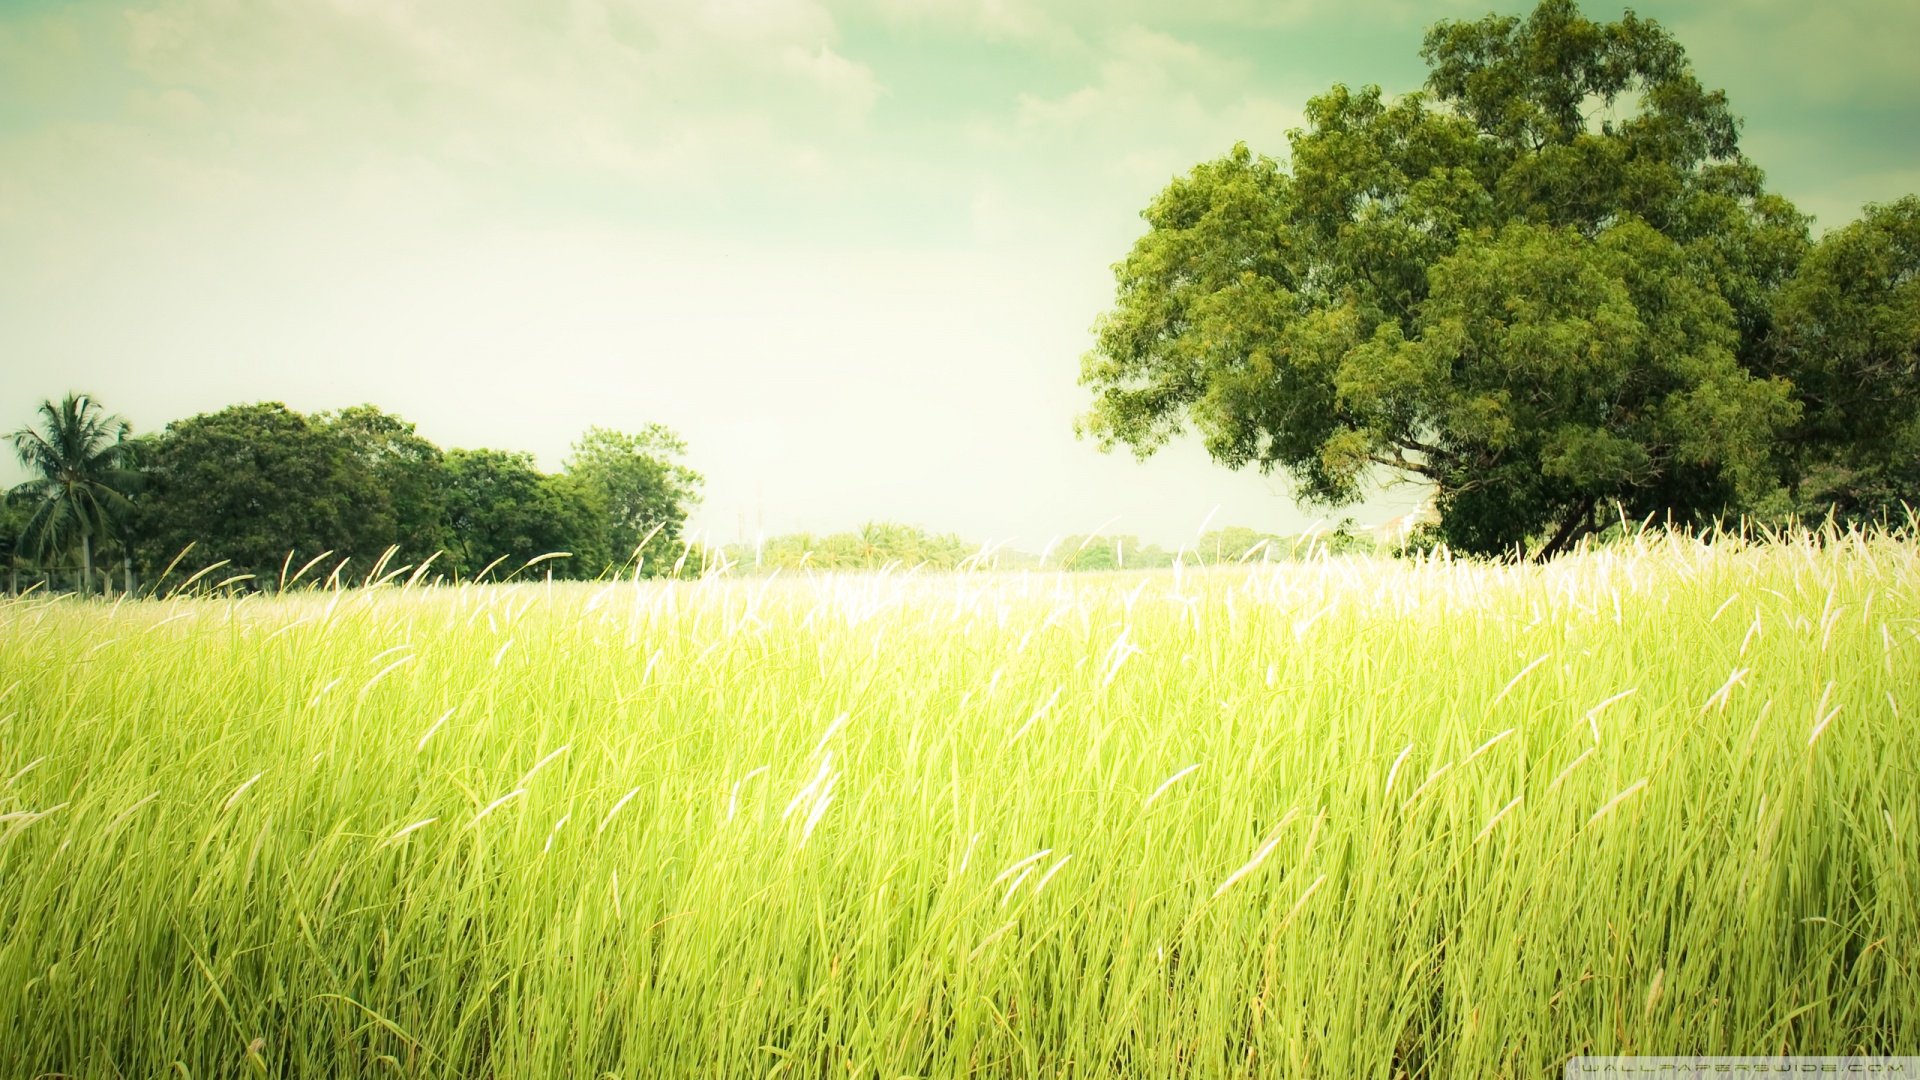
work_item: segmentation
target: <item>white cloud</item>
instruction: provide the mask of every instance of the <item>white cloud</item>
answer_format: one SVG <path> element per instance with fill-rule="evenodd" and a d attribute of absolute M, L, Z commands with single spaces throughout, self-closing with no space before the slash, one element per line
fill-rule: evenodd
<path fill-rule="evenodd" d="M 123 11 L 114 34 L 92 33 L 91 77 L 96 83 L 133 82 L 116 113 L 48 117 L 0 141 L 0 166 L 57 183 L 63 173 L 93 180 L 204 173 L 357 175 L 370 157 L 431 162 L 455 175 L 579 172 L 694 187 L 745 167 L 818 169 L 821 144 L 858 132 L 883 90 L 870 69 L 837 51 L 835 21 L 815 0 L 579 0 L 552 4 L 497 0 L 267 0 L 165 0 Z M 55 51 L 75 33 L 71 18 L 58 15 L 0 25 L 0 58 Z M 8 93 L 31 97 L 65 75 L 46 71 L 0 78 Z"/>
<path fill-rule="evenodd" d="M 1353 17 L 1419 26 L 1440 17 L 1479 16 L 1485 9 L 1485 0 L 1271 0 L 1184 0 L 1176 5 L 1163 0 L 854 0 L 840 4 L 845 7 L 870 5 L 891 21 L 969 30 L 994 40 L 1058 41 L 1096 35 L 1101 28 L 1143 22 L 1226 25 L 1247 28 L 1293 26 L 1320 19 Z"/>
<path fill-rule="evenodd" d="M 561 5 L 435 0 L 407 3 L 318 0 L 235 6 L 215 0 L 176 0 L 159 11 L 130 15 L 135 67 L 161 84 L 204 85 L 259 120 L 290 115 L 349 139 L 357 133 L 439 144 L 439 150 L 470 157 L 534 155 L 595 163 L 657 161 L 660 147 L 687 147 L 686 133 L 714 124 L 735 133 L 754 131 L 794 141 L 862 120 L 881 90 L 869 70 L 834 51 L 834 21 L 814 0 L 581 0 Z"/>
<path fill-rule="evenodd" d="M 440 217 L 471 211 L 497 221 L 518 206 L 539 214 L 597 199 L 586 213 L 640 212 L 727 189 L 831 180 L 843 146 L 858 140 L 883 89 L 870 69 L 838 51 L 836 21 L 814 0 L 159 0 L 0 18 L 0 102 L 10 103 L 15 122 L 0 128 L 0 239 L 12 253 L 0 279 L 35 290 L 51 278 L 73 280 L 124 254 L 130 237 L 161 230 L 180 240 L 250 218 L 270 230 L 297 216 Z"/>
<path fill-rule="evenodd" d="M 1021 94 L 1008 121 L 975 123 L 974 134 L 979 141 L 1052 154 L 1070 153 L 1131 189 L 1164 184 L 1169 176 L 1244 139 L 1267 153 L 1284 152 L 1283 132 L 1301 122 L 1300 106 L 1309 91 L 1281 95 L 1254 90 L 1247 62 L 1145 27 L 1130 24 L 1106 35 L 1090 81 L 1062 95 Z"/>
<path fill-rule="evenodd" d="M 1730 77 L 1746 84 L 1733 100 L 1737 111 L 1745 100 L 1782 99 L 1826 105 L 1896 101 L 1920 91 L 1920 65 L 1914 62 L 1915 41 L 1920 41 L 1920 6 L 1905 0 L 1847 0 L 1809 5 L 1795 0 L 1744 0 L 1742 4 L 1702 6 L 1669 21 L 1709 86 L 1725 85 Z"/>
<path fill-rule="evenodd" d="M 947 32 L 959 32 L 998 42 L 1012 42 L 1072 49 L 1080 45 L 1079 35 L 1071 26 L 1075 12 L 1064 12 L 1065 20 L 1055 14 L 1063 5 L 1049 5 L 1027 0 L 872 0 L 873 6 L 884 19 L 895 24 L 930 25 Z"/>

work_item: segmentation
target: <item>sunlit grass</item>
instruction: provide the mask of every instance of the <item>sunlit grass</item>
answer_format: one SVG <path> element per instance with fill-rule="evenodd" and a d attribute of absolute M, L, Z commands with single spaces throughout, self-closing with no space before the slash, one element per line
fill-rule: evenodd
<path fill-rule="evenodd" d="M 1911 546 L 1856 537 L 1758 547 L 1645 540 L 1535 568 L 1362 560 L 1122 575 L 866 575 L 727 582 L 370 590 L 114 605 L 28 599 L 0 608 L 0 879 L 0 1074 L 383 1076 L 1539 1076 L 1578 1053 L 1918 1052 L 1920 744 L 1920 560 Z"/>

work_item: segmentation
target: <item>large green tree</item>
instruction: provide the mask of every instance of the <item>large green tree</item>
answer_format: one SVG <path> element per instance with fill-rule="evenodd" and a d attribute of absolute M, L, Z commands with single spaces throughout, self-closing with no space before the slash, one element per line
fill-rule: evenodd
<path fill-rule="evenodd" d="M 1822 236 L 1782 294 L 1778 309 L 1779 328 L 1771 361 L 1775 369 L 1792 379 L 1805 406 L 1803 418 L 1782 446 L 1787 476 L 1793 487 L 1791 508 L 1813 516 L 1830 512 L 1842 520 L 1903 522 L 1909 509 L 1920 510 L 1920 197 L 1909 196 L 1892 203 L 1867 206 L 1861 220 Z"/>
<path fill-rule="evenodd" d="M 1382 470 L 1433 485 L 1443 539 L 1467 553 L 1553 555 L 1621 514 L 1699 522 L 1765 496 L 1772 483 L 1763 449 L 1797 414 L 1790 384 L 1764 373 L 1775 296 L 1807 248 L 1805 218 L 1762 186 L 1762 173 L 1738 151 L 1737 124 L 1722 93 L 1701 87 L 1677 42 L 1655 23 L 1630 14 L 1605 25 L 1586 19 L 1569 0 L 1545 0 L 1525 19 L 1500 16 L 1433 26 L 1422 50 L 1431 70 L 1426 91 L 1389 100 L 1376 88 L 1335 87 L 1311 101 L 1286 167 L 1240 147 L 1176 180 L 1143 212 L 1150 228 L 1116 270 L 1118 293 L 1081 371 L 1096 399 L 1080 430 L 1145 457 L 1191 425 L 1220 463 L 1288 472 L 1309 501 L 1351 503 Z"/>
<path fill-rule="evenodd" d="M 491 570 L 498 577 L 512 574 L 536 557 L 565 553 L 565 557 L 554 559 L 548 568 L 556 577 L 591 576 L 605 566 L 608 555 L 601 538 L 606 507 L 595 487 L 572 477 L 543 475 L 536 467 L 531 454 L 488 449 L 452 449 L 445 454 L 446 508 L 455 571 L 470 576 Z"/>
<path fill-rule="evenodd" d="M 164 566 L 192 543 L 194 566 L 229 560 L 231 575 L 253 574 L 256 586 L 272 587 L 291 556 L 303 560 L 328 551 L 370 569 L 392 540 L 388 502 L 350 440 L 323 419 L 308 417 L 276 402 L 239 405 L 171 423 L 145 455 L 150 489 L 141 501 L 142 557 L 150 567 Z"/>
<path fill-rule="evenodd" d="M 132 508 L 127 496 L 139 486 L 139 474 L 129 466 L 132 427 L 120 416 L 107 414 L 97 401 L 85 394 L 69 393 L 61 402 L 44 401 L 39 408 L 41 424 L 14 431 L 10 437 L 19 460 L 31 477 L 11 490 L 9 497 L 29 507 L 26 519 L 20 526 L 20 546 L 42 561 L 77 551 L 80 557 L 79 593 L 86 595 L 92 588 L 94 552 Z"/>
<path fill-rule="evenodd" d="M 639 573 L 650 577 L 670 570 L 684 552 L 680 534 L 690 508 L 698 502 L 703 478 L 677 460 L 687 451 L 684 442 L 670 429 L 654 423 L 635 435 L 598 427 L 590 428 L 572 448 L 566 463 L 567 475 L 593 487 L 596 501 L 603 507 L 604 547 L 616 563 L 631 565 L 637 557 Z"/>
<path fill-rule="evenodd" d="M 365 473 L 367 490 L 356 508 L 358 547 L 393 545 L 397 550 L 389 561 L 390 565 L 420 564 L 447 546 L 445 476 L 441 449 L 417 433 L 414 424 L 366 403 L 313 418 L 342 439 Z"/>

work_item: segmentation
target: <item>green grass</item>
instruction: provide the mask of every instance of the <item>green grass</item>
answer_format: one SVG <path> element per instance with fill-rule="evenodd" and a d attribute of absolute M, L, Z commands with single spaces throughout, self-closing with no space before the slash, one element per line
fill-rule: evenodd
<path fill-rule="evenodd" d="M 905 1076 L 1544 1076 L 1575 1053 L 1920 1053 L 1920 782 L 1920 554 L 1890 540 L 1805 538 L 1767 548 L 1646 539 L 1536 568 L 1363 560 L 1129 575 L 870 575 L 727 582 L 374 590 L 106 605 L 27 599 L 0 608 L 0 882 L 0 1076 L 900 1077 Z"/>

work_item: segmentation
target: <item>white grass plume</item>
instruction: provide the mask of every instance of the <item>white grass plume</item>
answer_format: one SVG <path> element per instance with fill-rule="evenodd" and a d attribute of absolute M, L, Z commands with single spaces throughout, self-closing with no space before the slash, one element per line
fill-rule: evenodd
<path fill-rule="evenodd" d="M 1290 909 L 1279 925 L 1279 930 L 1283 931 L 1290 925 L 1312 896 L 1326 881 L 1327 875 L 1323 873 L 1305 890 Z"/>
<path fill-rule="evenodd" d="M 1414 744 L 1410 742 L 1395 759 L 1390 769 L 1383 795 L 1383 799 L 1391 796 L 1397 776 L 1398 771 L 1413 748 Z"/>
<path fill-rule="evenodd" d="M 613 819 L 626 804 L 638 794 L 641 788 L 636 786 L 620 798 L 609 811 L 596 830 L 596 835 L 603 834 Z"/>
<path fill-rule="evenodd" d="M 1052 853 L 1053 848 L 1047 848 L 1029 855 L 1017 861 L 1009 866 L 993 879 L 990 884 L 997 885 L 1022 869 Z"/>
<path fill-rule="evenodd" d="M 1274 828 L 1272 837 L 1244 864 L 1228 876 L 1216 889 L 1209 899 L 1217 899 L 1237 882 L 1258 868 L 1279 843 L 1285 828 L 1298 814 L 1298 807 L 1289 810 Z"/>
<path fill-rule="evenodd" d="M 229 811 L 252 785 L 264 776 L 264 771 L 255 775 L 238 786 L 227 798 L 222 805 L 222 813 Z"/>
<path fill-rule="evenodd" d="M 1033 864 L 1029 864 L 1022 869 L 1009 886 L 999 906 L 1005 908 L 1021 884 L 1037 867 Z"/>
<path fill-rule="evenodd" d="M 363 701 L 373 687 L 381 681 L 387 675 L 415 659 L 412 655 L 404 656 L 383 668 L 364 684 L 358 693 L 358 698 Z"/>
<path fill-rule="evenodd" d="M 44 754 L 23 767 L 10 777 L 5 786 L 10 788 L 13 783 L 30 772 L 41 764 L 47 759 Z"/>
<path fill-rule="evenodd" d="M 1830 680 L 1826 685 L 1819 703 L 1815 708 L 1814 715 L 1819 718 L 1813 727 L 1807 742 L 1808 748 L 1812 747 L 1832 720 L 1837 717 L 1844 707 L 1844 703 L 1837 705 L 1830 711 L 1824 711 L 1836 684 Z"/>
<path fill-rule="evenodd" d="M 1069 853 L 1063 857 L 1040 878 L 1035 887 L 1034 892 L 1036 896 L 1044 889 L 1049 881 L 1073 858 L 1073 854 Z"/>
<path fill-rule="evenodd" d="M 423 752 L 427 743 L 457 710 L 457 705 L 441 715 L 420 739 L 416 748 L 416 753 Z"/>
<path fill-rule="evenodd" d="M 523 788 L 548 764 L 570 750 L 572 743 L 568 743 L 555 750 L 544 757 L 525 773 L 515 786 Z"/>
<path fill-rule="evenodd" d="M 1550 795 L 1554 791 L 1582 764 L 1593 754 L 1597 747 L 1589 747 L 1579 755 L 1562 770 L 1548 786 L 1546 793 Z"/>
<path fill-rule="evenodd" d="M 518 788 L 495 800 L 479 812 L 469 824 L 469 828 L 476 826 L 498 808 L 513 799 L 525 794 L 525 788 Z"/>
<path fill-rule="evenodd" d="M 1649 778 L 1643 777 L 1616 795 L 1592 815 L 1582 828 L 1590 827 L 1608 814 L 1619 804 L 1645 787 L 1649 783 Z"/>
<path fill-rule="evenodd" d="M 1202 763 L 1196 763 L 1180 770 L 1168 777 L 1142 804 L 1143 810 L 1150 806 L 1180 779 L 1200 768 Z"/>
<path fill-rule="evenodd" d="M 965 872 L 970 863 L 971 857 L 979 840 L 983 836 L 982 832 L 977 831 L 972 834 L 960 865 L 955 873 L 956 877 Z"/>
<path fill-rule="evenodd" d="M 831 724 L 820 738 L 813 751 L 809 756 L 809 760 L 820 756 L 825 749 L 827 742 L 846 725 L 850 717 L 850 713 L 842 712 Z"/>
<path fill-rule="evenodd" d="M 1524 794 L 1517 796 L 1491 818 L 1486 825 L 1474 839 L 1473 843 L 1477 845 L 1488 837 L 1500 821 L 1503 818 L 1523 801 Z"/>
<path fill-rule="evenodd" d="M 762 773 L 768 771 L 770 765 L 763 765 L 752 770 L 733 784 L 729 794 L 728 807 L 726 819 L 729 822 L 733 821 L 736 815 L 738 804 L 738 795 L 743 785 Z"/>
<path fill-rule="evenodd" d="M 394 833 L 387 840 L 388 844 L 396 843 L 412 833 L 428 826 L 439 820 L 437 816 L 418 821 L 404 827 Z"/>
<path fill-rule="evenodd" d="M 557 821 L 551 829 L 542 851 L 543 856 L 549 851 L 560 829 L 567 824 L 571 817 L 570 811 Z"/>
<path fill-rule="evenodd" d="M 818 797 L 814 801 L 803 827 L 799 846 L 804 847 L 832 801 L 834 787 L 841 774 L 837 772 L 828 778 Z"/>
<path fill-rule="evenodd" d="M 828 751 L 824 755 L 818 770 L 813 779 L 796 794 L 781 814 L 781 821 L 786 821 L 807 799 L 811 798 L 821 785 L 827 780 L 833 756 L 832 752 Z"/>
<path fill-rule="evenodd" d="M 1637 693 L 1638 686 L 1614 695 L 1600 702 L 1587 711 L 1585 716 L 1593 741 L 1596 746 L 1601 742 L 1596 720 L 1599 714 L 1611 706 Z"/>
<path fill-rule="evenodd" d="M 1460 763 L 1462 768 L 1506 738 L 1514 734 L 1516 729 L 1510 728 L 1490 738 Z"/>
<path fill-rule="evenodd" d="M 1403 804 L 1402 809 L 1403 813 L 1407 810 L 1433 785 L 1454 767 L 1454 762 L 1448 762 L 1430 774 L 1413 792 Z"/>
<path fill-rule="evenodd" d="M 1046 702 L 1036 708 L 1026 721 L 1009 739 L 1007 745 L 1011 746 L 1016 743 L 1027 734 L 1030 729 L 1056 704 L 1063 688 L 1056 687 Z"/>
<path fill-rule="evenodd" d="M 160 792 L 156 791 L 132 804 L 113 819 L 106 827 L 104 832 L 110 834 L 120 825 L 148 804 L 159 797 Z"/>
<path fill-rule="evenodd" d="M 1503 688 L 1488 705 L 1484 711 L 1490 713 L 1510 694 L 1528 674 L 1551 657 L 1553 653 L 1549 652 L 1541 655 L 1521 669 Z"/>
<path fill-rule="evenodd" d="M 1744 682 L 1751 669 L 1735 667 L 1722 686 L 1702 704 L 1699 711 L 1703 713 L 1718 705 L 1723 711 L 1734 688 Z"/>

